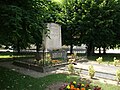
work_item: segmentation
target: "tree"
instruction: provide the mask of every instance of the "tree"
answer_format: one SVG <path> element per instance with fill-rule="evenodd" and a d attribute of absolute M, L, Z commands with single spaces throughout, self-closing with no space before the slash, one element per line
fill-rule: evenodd
<path fill-rule="evenodd" d="M 107 0 L 105 1 L 104 1 L 99 5 L 100 9 L 100 13 L 102 14 L 100 18 L 99 16 L 99 20 L 100 20 L 98 24 L 98 25 L 102 27 L 98 28 L 100 29 L 100 33 L 99 31 L 100 37 L 103 39 L 98 38 L 100 39 L 98 40 L 100 44 L 99 43 L 99 48 L 102 47 L 104 51 L 104 55 L 106 52 L 105 53 L 106 50 L 105 49 L 110 47 L 108 46 L 112 46 L 116 44 L 111 43 L 113 42 L 115 37 L 115 33 L 113 28 L 114 24 L 113 24 L 115 17 L 116 13 L 115 9 L 116 11 L 117 2 L 113 0 Z M 98 43 L 97 45 L 96 47 L 98 47 Z"/>
<path fill-rule="evenodd" d="M 29 4 L 30 0 L 25 0 L 27 1 L 23 3 L 23 0 L 19 1 L 11 1 L 5 0 L 0 2 L 1 6 L 0 4 L 1 8 L 0 6 L 1 12 L 0 11 L 1 15 L 0 17 L 1 21 L 1 27 L 0 25 L 1 31 L 0 35 L 1 37 L 3 42 L 1 42 L 1 44 L 14 46 L 14 48 L 16 48 L 19 53 L 20 51 L 20 49 L 25 48 L 28 46 L 28 42 L 29 42 L 31 38 L 30 37 L 29 30 L 30 18 L 29 19 L 30 14 L 29 12 L 31 8 L 31 4 Z M 4 42 L 5 41 L 7 42 Z"/>
<path fill-rule="evenodd" d="M 99 48 L 103 47 L 104 49 L 104 54 L 105 52 L 105 48 L 107 48 L 112 44 L 110 43 L 115 40 L 112 39 L 114 39 L 114 35 L 115 33 L 113 31 L 112 26 L 114 26 L 113 23 L 114 18 L 113 18 L 115 14 L 114 14 L 112 9 L 115 9 L 116 3 L 117 2 L 108 1 L 108 2 L 103 0 L 95 1 L 90 0 L 86 0 L 86 1 L 82 3 L 82 11 L 83 9 L 82 21 L 81 28 L 84 33 L 83 40 L 82 40 L 84 44 L 86 44 L 88 48 L 87 47 L 88 55 L 95 53 L 94 52 L 94 47 L 98 47 Z M 112 4 L 112 8 L 111 6 Z"/>
<path fill-rule="evenodd" d="M 57 23 L 59 17 L 59 13 L 61 10 L 58 4 L 54 2 L 46 0 L 36 0 L 35 3 L 36 4 L 32 7 L 34 8 L 33 15 L 34 19 L 33 20 L 35 21 L 32 21 L 31 30 L 31 35 L 32 35 L 34 40 L 33 43 L 35 43 L 37 47 L 36 50 L 37 48 L 37 52 L 38 52 L 40 47 L 41 47 L 43 39 L 43 35 L 44 33 L 47 37 L 48 36 L 47 33 L 48 35 L 47 23 L 51 23 L 52 22 Z"/>
<path fill-rule="evenodd" d="M 83 37 L 82 36 L 81 26 L 79 25 L 83 24 L 81 22 L 82 14 L 81 10 L 82 12 L 81 6 L 81 2 L 78 0 L 66 0 L 65 5 L 62 7 L 64 7 L 63 11 L 64 9 L 62 16 L 63 14 L 63 19 L 61 21 L 63 25 L 62 28 L 63 39 L 64 37 L 63 42 L 63 44 L 70 45 L 70 53 L 73 53 L 73 45 L 79 45 L 81 44 L 81 40 L 79 38 Z"/>
<path fill-rule="evenodd" d="M 1 4 L 0 8 L 1 10 L 0 19 L 2 22 L 0 26 L 1 30 L 0 37 L 1 37 L 1 41 L 0 43 L 6 45 L 13 45 L 15 49 L 17 49 L 18 52 L 20 52 L 20 49 L 26 48 L 30 46 L 30 44 L 35 44 L 37 47 L 37 52 L 38 52 L 40 48 L 42 43 L 42 39 L 43 31 L 47 34 L 47 23 L 50 22 L 56 22 L 58 18 L 58 14 L 60 10 L 59 5 L 54 2 L 46 0 L 29 0 L 23 1 L 25 0 L 16 1 L 12 0 L 10 1 L 6 0 L 2 0 L 0 3 Z M 5 41 L 7 42 L 4 42 Z"/>
<path fill-rule="evenodd" d="M 64 44 L 69 45 L 72 47 L 73 43 L 75 45 L 79 45 L 82 43 L 87 45 L 87 51 L 88 55 L 90 55 L 94 53 L 94 49 L 95 47 L 99 48 L 99 52 L 101 52 L 100 47 L 104 48 L 104 52 L 105 54 L 105 49 L 116 45 L 115 40 L 116 35 L 119 35 L 116 33 L 118 31 L 119 34 L 119 31 L 117 30 L 115 33 L 115 30 L 113 30 L 117 27 L 114 26 L 118 25 L 117 28 L 119 25 L 116 23 L 117 24 L 113 24 L 118 21 L 119 20 L 118 15 L 119 17 L 119 12 L 117 8 L 119 7 L 118 1 L 110 0 L 70 0 L 72 1 L 66 0 L 65 6 L 64 9 L 64 18 L 62 21 L 64 26 L 63 27 L 63 36 Z M 71 52 L 72 54 L 72 50 L 71 48 Z"/>

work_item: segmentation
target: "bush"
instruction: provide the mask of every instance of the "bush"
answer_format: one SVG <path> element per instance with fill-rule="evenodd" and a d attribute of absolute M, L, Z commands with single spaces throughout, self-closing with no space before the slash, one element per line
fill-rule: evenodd
<path fill-rule="evenodd" d="M 74 74 L 75 73 L 74 64 L 69 64 L 68 67 L 68 71 L 72 74 Z"/>
<path fill-rule="evenodd" d="M 104 58 L 100 57 L 95 60 L 100 64 L 101 62 L 102 64 L 103 59 Z"/>
<path fill-rule="evenodd" d="M 88 70 L 90 78 L 93 78 L 95 74 L 95 71 L 92 65 L 90 67 L 89 65 L 89 70 Z"/>
<path fill-rule="evenodd" d="M 117 66 L 117 65 L 119 61 L 120 60 L 114 60 L 113 65 L 116 66 Z"/>
<path fill-rule="evenodd" d="M 118 70 L 116 70 L 116 77 L 118 82 L 120 82 L 120 69 Z"/>
<path fill-rule="evenodd" d="M 117 66 L 117 65 L 119 62 L 120 61 L 115 58 L 117 57 L 114 57 L 113 60 L 114 60 L 113 65 L 116 66 Z"/>

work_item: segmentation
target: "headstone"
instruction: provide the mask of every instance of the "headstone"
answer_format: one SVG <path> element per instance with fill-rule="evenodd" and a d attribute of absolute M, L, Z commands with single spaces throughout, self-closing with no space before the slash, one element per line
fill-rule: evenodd
<path fill-rule="evenodd" d="M 52 23 L 48 23 L 47 26 L 50 31 L 48 32 L 48 36 L 50 37 L 46 37 L 44 41 L 45 43 L 45 49 L 47 50 L 51 50 L 58 49 L 62 48 L 61 33 L 61 26 L 58 24 Z"/>
<path fill-rule="evenodd" d="M 67 60 L 67 52 L 65 51 L 52 51 L 50 52 L 51 56 L 52 59 L 56 59 L 60 58 L 65 61 Z"/>

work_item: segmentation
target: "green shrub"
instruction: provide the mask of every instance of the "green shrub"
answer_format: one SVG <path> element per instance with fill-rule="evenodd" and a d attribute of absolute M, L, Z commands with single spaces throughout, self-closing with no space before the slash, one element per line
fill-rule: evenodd
<path fill-rule="evenodd" d="M 119 61 L 120 60 L 114 60 L 113 65 L 116 66 L 117 66 L 117 65 Z"/>
<path fill-rule="evenodd" d="M 90 66 L 89 67 L 88 71 L 90 78 L 93 78 L 95 74 L 95 71 L 92 65 Z"/>
<path fill-rule="evenodd" d="M 120 69 L 116 70 L 116 77 L 118 82 L 120 82 Z"/>
<path fill-rule="evenodd" d="M 100 64 L 101 62 L 102 64 L 103 59 L 104 58 L 100 57 L 95 60 Z"/>
<path fill-rule="evenodd" d="M 68 71 L 71 73 L 69 74 L 74 74 L 75 73 L 74 64 L 69 64 L 68 67 Z"/>
<path fill-rule="evenodd" d="M 114 57 L 113 60 L 116 60 L 116 57 Z"/>
<path fill-rule="evenodd" d="M 114 57 L 113 60 L 114 60 L 113 65 L 116 66 L 117 66 L 117 65 L 119 62 L 120 61 L 115 58 L 117 57 Z"/>

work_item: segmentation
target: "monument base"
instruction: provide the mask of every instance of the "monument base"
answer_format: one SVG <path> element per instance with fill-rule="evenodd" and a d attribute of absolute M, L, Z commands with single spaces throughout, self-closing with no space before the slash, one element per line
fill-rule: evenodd
<path fill-rule="evenodd" d="M 50 66 L 40 66 L 36 64 L 28 63 L 30 62 L 18 61 L 14 61 L 13 64 L 14 65 L 25 68 L 33 70 L 44 73 L 45 72 L 53 71 L 59 69 L 61 67 L 63 67 L 69 63 L 63 63 Z"/>

